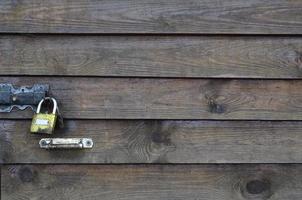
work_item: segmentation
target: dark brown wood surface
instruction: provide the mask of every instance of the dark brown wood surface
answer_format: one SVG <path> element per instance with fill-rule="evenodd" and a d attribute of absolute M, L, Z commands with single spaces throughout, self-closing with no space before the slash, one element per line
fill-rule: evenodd
<path fill-rule="evenodd" d="M 165 1 L 143 0 L 53 0 L 49 1 L 35 0 L 0 0 L 0 83 L 10 83 L 16 85 L 50 84 L 50 95 L 58 99 L 61 112 L 65 118 L 65 127 L 51 136 L 29 134 L 29 129 L 33 113 L 29 110 L 0 114 L 0 146 L 1 200 L 50 200 L 55 199 L 70 200 L 141 200 L 296 200 L 302 199 L 302 135 L 302 0 L 171 0 Z M 44 137 L 88 137 L 94 139 L 93 149 L 71 150 L 45 150 L 39 148 L 38 141 Z"/>
<path fill-rule="evenodd" d="M 72 1 L 72 3 L 68 0 L 54 0 L 50 1 L 34 0 L 13 1 L 9 0 L 0 0 L 0 32 L 13 33 L 214 33 L 235 34 L 239 33 L 244 34 L 301 34 L 302 30 L 302 2 L 298 0 L 248 0 L 189 0 L 185 1 L 181 0 L 157 1 L 151 0 L 106 0 L 98 1 L 76 0 Z"/>
<path fill-rule="evenodd" d="M 68 163 L 96 163 L 100 164 L 109 163 L 197 163 L 302 163 L 302 153 L 301 149 L 302 143 L 302 122 L 282 122 L 236 121 L 161 121 L 149 120 L 145 121 L 127 120 L 78 120 L 66 121 L 65 125 L 66 129 L 59 130 L 52 136 L 38 135 L 30 134 L 29 129 L 30 125 L 30 121 L 16 121 L 6 120 L 1 122 L 0 127 L 0 161 L 6 164 L 11 163 L 48 163 L 53 164 L 57 163 L 61 164 Z M 85 150 L 44 150 L 39 148 L 38 141 L 44 137 L 88 137 L 93 139 L 94 143 L 93 149 Z"/>
<path fill-rule="evenodd" d="M 176 166 L 170 165 L 118 165 L 120 166 L 108 165 L 99 166 L 93 165 L 83 166 L 75 165 L 47 165 L 25 166 L 16 165 L 2 167 L 2 193 L 1 195 L 3 200 L 31 199 L 48 200 L 66 199 L 81 200 L 111 200 L 115 199 L 132 200 L 139 200 L 143 199 L 152 200 L 197 200 L 204 200 L 208 199 L 215 200 L 230 200 L 261 199 L 282 200 L 286 199 L 291 200 L 300 199 L 302 192 L 302 177 L 301 173 L 302 169 L 301 165 L 180 165 Z"/>
<path fill-rule="evenodd" d="M 65 118 L 80 119 L 203 119 L 274 120 L 302 120 L 302 80 L 242 80 L 220 79 L 156 79 L 146 78 L 142 79 L 138 78 L 91 78 L 69 77 L 56 78 L 50 77 L 1 77 L 1 82 L 8 82 L 18 85 L 31 85 L 35 83 L 45 83 L 50 84 L 51 94 L 58 99 L 63 114 Z M 32 118 L 32 112 L 15 112 L 8 114 L 0 114 L 0 118 Z"/>
<path fill-rule="evenodd" d="M 180 77 L 209 77 L 230 78 L 234 77 L 247 78 L 302 78 L 302 41 L 300 37 L 224 37 L 203 36 L 185 37 L 175 36 L 81 36 L 76 35 L 70 36 L 66 35 L 28 36 L 5 35 L 0 37 L 0 75 L 29 75 L 106 76 Z"/>

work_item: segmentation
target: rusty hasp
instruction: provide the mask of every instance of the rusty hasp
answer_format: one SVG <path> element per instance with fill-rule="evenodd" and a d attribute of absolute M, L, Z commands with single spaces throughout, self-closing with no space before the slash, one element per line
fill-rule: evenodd
<path fill-rule="evenodd" d="M 93 146 L 93 140 L 89 138 L 44 138 L 39 141 L 40 148 L 47 149 L 81 149 L 92 148 Z"/>
<path fill-rule="evenodd" d="M 36 84 L 31 87 L 27 86 L 14 87 L 12 84 L 4 83 L 0 84 L 0 113 L 7 113 L 11 112 L 14 108 L 16 108 L 20 110 L 24 110 L 27 108 L 31 108 L 34 112 L 36 109 L 37 104 L 42 100 L 42 99 L 46 97 L 49 91 L 49 85 L 43 84 Z"/>

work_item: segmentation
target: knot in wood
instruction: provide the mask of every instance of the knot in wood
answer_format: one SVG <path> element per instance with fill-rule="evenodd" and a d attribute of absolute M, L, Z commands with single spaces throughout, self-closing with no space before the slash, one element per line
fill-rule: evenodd
<path fill-rule="evenodd" d="M 163 144 L 167 146 L 170 146 L 171 144 L 171 138 L 170 140 L 171 133 L 167 132 L 155 131 L 156 132 L 152 132 L 151 138 L 153 142 L 159 144 Z"/>
<path fill-rule="evenodd" d="M 32 182 L 34 179 L 34 174 L 33 170 L 28 167 L 21 167 L 18 172 L 18 175 L 21 181 L 25 183 L 28 182 Z"/>
<path fill-rule="evenodd" d="M 249 181 L 246 185 L 246 189 L 248 193 L 253 194 L 260 194 L 268 190 L 270 190 L 270 183 L 268 181 L 258 180 L 251 180 L 253 181 Z"/>
<path fill-rule="evenodd" d="M 222 114 L 223 113 L 226 111 L 226 107 L 224 105 L 220 104 L 219 104 L 213 99 L 209 99 L 208 102 L 209 111 L 212 113 Z"/>
<path fill-rule="evenodd" d="M 302 71 L 302 53 L 298 52 L 296 52 L 296 56 L 295 61 L 297 64 L 298 70 L 301 71 Z"/>
<path fill-rule="evenodd" d="M 263 200 L 268 199 L 272 196 L 272 192 L 271 183 L 269 180 L 265 179 L 252 179 L 254 180 L 249 180 L 241 182 L 240 185 L 240 189 L 242 196 L 246 199 L 259 199 Z"/>

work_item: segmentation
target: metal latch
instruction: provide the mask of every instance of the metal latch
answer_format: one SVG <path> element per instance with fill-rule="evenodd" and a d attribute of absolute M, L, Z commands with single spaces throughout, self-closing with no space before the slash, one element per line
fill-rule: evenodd
<path fill-rule="evenodd" d="M 11 112 L 14 108 L 17 108 L 21 110 L 24 110 L 29 107 L 30 108 L 34 111 L 36 110 L 36 106 L 41 100 L 47 96 L 49 89 L 49 85 L 41 84 L 36 84 L 31 87 L 23 86 L 16 88 L 11 84 L 0 84 L 0 113 L 3 112 L 7 112 L 7 113 Z"/>
<path fill-rule="evenodd" d="M 76 148 L 80 149 L 87 148 L 91 148 L 93 147 L 93 143 L 92 139 L 88 138 L 44 138 L 40 140 L 39 145 L 40 143 L 40 148 L 47 149 L 55 149 L 62 148 L 67 149 L 72 148 L 72 149 Z"/>

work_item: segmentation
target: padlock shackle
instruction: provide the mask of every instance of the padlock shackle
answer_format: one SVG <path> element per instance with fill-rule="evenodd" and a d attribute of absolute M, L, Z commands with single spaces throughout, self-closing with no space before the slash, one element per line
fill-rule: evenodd
<path fill-rule="evenodd" d="M 57 108 L 57 102 L 54 98 L 48 97 L 46 97 L 40 101 L 38 105 L 36 113 L 40 113 L 42 104 L 46 101 L 44 100 L 51 100 L 53 103 L 53 110 L 52 114 L 56 114 Z"/>

